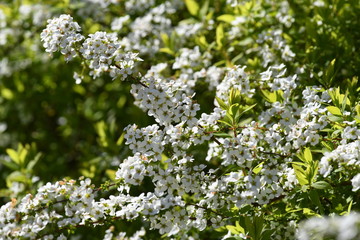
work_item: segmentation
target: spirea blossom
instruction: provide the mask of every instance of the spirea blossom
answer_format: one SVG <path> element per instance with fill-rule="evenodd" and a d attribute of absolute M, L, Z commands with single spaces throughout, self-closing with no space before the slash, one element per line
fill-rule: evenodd
<path fill-rule="evenodd" d="M 136 103 L 143 109 L 148 112 L 148 116 L 154 116 L 157 122 L 162 125 L 167 125 L 174 123 L 186 122 L 191 125 L 196 121 L 196 113 L 199 109 L 199 105 L 193 102 L 190 96 L 186 95 L 181 85 L 172 80 L 166 81 L 151 77 L 149 78 L 143 78 L 142 81 L 147 86 L 137 85 L 133 84 L 131 92 L 136 98 Z"/>
<path fill-rule="evenodd" d="M 355 167 L 359 168 L 360 166 L 360 141 L 356 139 L 356 141 L 346 144 L 338 146 L 336 149 L 330 152 L 326 152 L 322 158 L 321 157 L 320 166 L 320 173 L 325 176 L 325 177 L 329 175 L 334 168 L 334 167 L 338 168 L 347 167 Z"/>
<path fill-rule="evenodd" d="M 352 189 L 354 192 L 359 190 L 360 188 L 360 173 L 358 174 L 352 178 L 351 182 L 352 182 L 353 189 Z"/>
<path fill-rule="evenodd" d="M 237 89 L 243 94 L 249 95 L 250 97 L 254 94 L 255 90 L 251 88 L 250 81 L 248 74 L 245 72 L 246 66 L 234 66 L 233 68 L 229 69 L 227 69 L 227 72 L 224 78 L 218 86 L 217 84 L 216 91 L 216 96 L 222 99 L 227 99 L 229 90 L 232 88 Z"/>
<path fill-rule="evenodd" d="M 105 32 L 97 32 L 90 35 L 84 42 L 81 49 L 82 56 L 86 59 L 90 61 L 90 67 L 94 69 L 98 69 L 102 66 L 108 66 L 112 64 L 114 55 L 120 46 L 118 39 L 114 34 L 108 34 Z"/>
<path fill-rule="evenodd" d="M 322 239 L 352 240 L 360 238 L 360 213 L 350 213 L 349 215 L 328 217 L 324 218 L 313 217 L 307 220 L 300 224 L 299 230 L 297 234 L 297 239 L 301 240 Z"/>
<path fill-rule="evenodd" d="M 53 53 L 59 51 L 64 55 L 67 61 L 71 60 L 77 53 L 74 45 L 83 40 L 85 38 L 79 33 L 81 29 L 77 22 L 74 22 L 72 16 L 63 14 L 58 17 L 59 18 L 54 18 L 49 20 L 46 28 L 42 31 L 41 35 L 41 39 L 44 43 L 43 44 L 46 52 Z"/>

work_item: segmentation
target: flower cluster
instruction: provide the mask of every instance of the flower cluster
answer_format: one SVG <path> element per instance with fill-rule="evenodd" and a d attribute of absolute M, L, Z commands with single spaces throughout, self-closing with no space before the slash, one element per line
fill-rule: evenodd
<path fill-rule="evenodd" d="M 153 116 L 158 123 L 162 125 L 168 125 L 174 123 L 186 122 L 189 125 L 194 125 L 196 113 L 199 109 L 199 105 L 193 102 L 192 97 L 185 94 L 183 86 L 173 80 L 166 80 L 151 77 L 141 79 L 144 85 L 134 84 L 132 86 L 131 92 L 136 99 L 136 103 L 144 110 L 147 111 L 149 116 Z"/>
<path fill-rule="evenodd" d="M 282 61 L 288 62 L 293 60 L 295 56 L 294 52 L 292 52 L 289 46 L 286 42 L 282 36 L 283 33 L 281 29 L 276 29 L 278 30 L 270 30 L 266 32 L 260 34 L 258 39 L 258 43 L 263 44 L 263 48 L 261 49 L 261 53 L 263 60 L 263 66 L 266 67 L 268 66 L 270 62 L 274 62 L 277 58 L 276 54 L 280 54 L 281 56 Z"/>
<path fill-rule="evenodd" d="M 90 60 L 90 68 L 97 69 L 101 67 L 107 66 L 112 64 L 112 60 L 116 51 L 117 51 L 120 46 L 117 37 L 113 34 L 108 34 L 105 32 L 97 32 L 94 34 L 90 34 L 88 38 L 84 42 L 80 51 L 81 51 L 82 55 L 85 59 Z"/>
<path fill-rule="evenodd" d="M 74 181 L 59 181 L 54 184 L 48 183 L 38 189 L 38 193 L 34 196 L 29 194 L 18 202 L 14 200 L 2 206 L 0 210 L 0 215 L 2 220 L 0 224 L 1 228 L 0 232 L 1 236 L 8 236 L 4 239 L 14 239 L 19 238 L 36 239 L 42 234 L 44 239 L 54 239 L 50 230 L 51 225 L 55 223 L 59 229 L 66 229 L 66 227 L 77 225 L 83 225 L 87 220 L 94 221 L 104 217 L 103 206 L 97 204 L 94 200 L 96 192 L 91 185 L 90 179 L 80 180 L 80 184 L 77 186 Z M 50 209 L 46 206 L 54 204 L 54 208 Z M 64 239 L 61 234 L 57 239 Z M 33 217 L 29 216 L 34 213 Z"/>
<path fill-rule="evenodd" d="M 360 224 L 360 217 L 359 213 L 350 213 L 349 215 L 341 216 L 336 216 L 324 218 L 320 218 L 314 217 L 301 223 L 300 231 L 297 234 L 298 239 L 304 240 L 317 239 L 336 239 L 347 240 L 358 239 L 360 236 L 359 226 Z"/>
<path fill-rule="evenodd" d="M 48 24 L 41 34 L 41 40 L 45 43 L 43 43 L 46 52 L 53 53 L 57 51 L 61 51 L 61 53 L 65 55 L 65 59 L 68 61 L 77 55 L 74 44 L 81 41 L 85 38 L 79 33 L 81 29 L 77 22 L 74 22 L 72 17 L 64 14 L 56 18 L 48 20 Z"/>
<path fill-rule="evenodd" d="M 242 66 L 236 66 L 232 69 L 228 69 L 226 75 L 219 85 L 217 85 L 216 89 L 216 93 L 217 97 L 224 99 L 226 99 L 231 88 L 238 89 L 242 94 L 247 95 L 250 97 L 254 94 L 255 90 L 251 88 L 250 80 L 248 75 L 246 74 L 245 70 L 246 66 L 240 67 Z"/>
<path fill-rule="evenodd" d="M 142 228 L 142 229 L 134 233 L 131 237 L 127 237 L 127 236 L 126 232 L 122 232 L 118 233 L 115 237 L 115 239 L 130 240 L 139 240 L 143 239 L 141 237 L 145 236 L 146 232 L 144 228 Z M 114 228 L 113 226 L 106 230 L 106 234 L 104 236 L 103 240 L 113 240 L 114 238 Z"/>
<path fill-rule="evenodd" d="M 114 79 L 118 77 L 123 80 L 132 75 L 136 62 L 143 61 L 137 55 L 137 53 L 127 52 L 121 52 L 120 42 L 115 33 L 111 34 L 99 31 L 89 35 L 86 39 L 79 33 L 81 29 L 77 22 L 74 22 L 72 17 L 68 15 L 62 15 L 59 17 L 48 21 L 48 24 L 41 34 L 41 39 L 44 43 L 45 51 L 52 53 L 58 51 L 65 55 L 65 59 L 69 62 L 73 57 L 78 56 L 88 62 L 88 67 L 92 70 L 88 73 L 95 78 L 100 76 L 104 72 L 110 72 L 110 74 Z M 77 74 L 75 78 L 77 82 L 80 82 L 81 77 Z"/>
<path fill-rule="evenodd" d="M 325 153 L 320 162 L 320 168 L 319 170 L 322 175 L 326 177 L 330 175 L 334 169 L 341 169 L 348 174 L 354 171 L 356 172 L 360 171 L 360 140 L 355 141 L 348 144 L 341 145 L 333 151 Z M 353 191 L 358 191 L 360 187 L 360 174 L 358 174 L 352 178 Z"/>
<path fill-rule="evenodd" d="M 176 58 L 174 63 L 172 67 L 174 68 L 172 69 L 194 68 L 198 67 L 201 63 L 201 55 L 199 49 L 199 47 L 195 47 L 194 49 L 185 49 L 187 48 L 181 49 L 181 53 L 180 56 Z"/>

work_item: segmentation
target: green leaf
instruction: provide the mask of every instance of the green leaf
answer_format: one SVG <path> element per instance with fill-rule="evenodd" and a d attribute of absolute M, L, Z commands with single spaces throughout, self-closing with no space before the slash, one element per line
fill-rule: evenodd
<path fill-rule="evenodd" d="M 199 11 L 199 15 L 200 19 L 202 19 L 206 18 L 207 13 L 209 9 L 209 0 L 206 0 Z"/>
<path fill-rule="evenodd" d="M 170 47 L 170 41 L 169 36 L 165 33 L 161 33 L 160 35 L 163 42 L 166 47 Z"/>
<path fill-rule="evenodd" d="M 23 173 L 19 171 L 15 171 L 13 172 L 9 175 L 8 175 L 6 179 L 6 183 L 9 188 L 11 187 L 13 182 L 16 182 L 27 183 L 29 180 L 24 173 Z"/>
<path fill-rule="evenodd" d="M 262 162 L 259 164 L 255 167 L 254 167 L 252 171 L 256 174 L 258 174 L 261 170 L 263 166 L 263 163 L 265 162 Z"/>
<path fill-rule="evenodd" d="M 308 181 L 308 184 L 312 184 L 316 177 L 318 172 L 318 161 L 314 161 L 310 163 L 307 167 L 306 172 L 305 170 L 305 175 Z"/>
<path fill-rule="evenodd" d="M 309 197 L 312 202 L 319 208 L 321 214 L 323 215 L 324 213 L 324 209 L 320 201 L 319 195 L 317 190 L 311 190 L 309 193 Z"/>
<path fill-rule="evenodd" d="M 331 188 L 331 185 L 325 181 L 318 181 L 314 183 L 313 182 L 311 186 L 314 188 L 319 189 L 326 189 Z"/>
<path fill-rule="evenodd" d="M 292 165 L 295 172 L 295 174 L 297 178 L 298 182 L 299 180 L 300 185 L 307 185 L 309 183 L 306 177 L 305 171 L 299 166 L 294 164 Z"/>
<path fill-rule="evenodd" d="M 6 99 L 10 100 L 14 98 L 14 94 L 10 89 L 6 88 L 2 88 L 1 91 L 1 96 L 5 98 Z"/>
<path fill-rule="evenodd" d="M 2 189 L 0 189 L 0 197 L 5 197 L 9 198 L 11 196 L 12 192 L 12 191 L 6 188 Z"/>
<path fill-rule="evenodd" d="M 20 165 L 20 161 L 18 153 L 13 149 L 6 149 L 6 152 L 10 157 L 13 161 L 14 162 L 18 165 Z"/>
<path fill-rule="evenodd" d="M 12 161 L 7 161 L 4 159 L 0 159 L 0 163 L 9 168 L 12 170 L 19 170 L 19 165 L 16 164 Z"/>
<path fill-rule="evenodd" d="M 261 89 L 261 92 L 267 102 L 273 103 L 277 101 L 277 98 L 275 93 L 273 92 L 272 92 L 265 90 Z"/>
<path fill-rule="evenodd" d="M 170 55 L 175 56 L 175 53 L 169 48 L 161 48 L 160 47 L 159 52 L 166 53 Z"/>
<path fill-rule="evenodd" d="M 343 95 L 340 96 L 343 97 L 341 108 L 341 112 L 344 112 L 346 108 L 347 105 L 351 103 L 350 102 L 347 96 L 348 96 L 348 90 L 347 92 L 346 90 L 345 95 L 341 96 Z"/>
<path fill-rule="evenodd" d="M 341 111 L 338 107 L 332 106 L 328 106 L 327 109 L 330 113 L 336 116 L 342 116 L 342 112 Z"/>
<path fill-rule="evenodd" d="M 336 59 L 333 59 L 330 63 L 329 65 L 325 71 L 325 81 L 328 85 L 327 87 L 331 86 L 332 82 L 333 82 L 335 70 L 333 69 L 335 69 L 335 65 Z"/>
<path fill-rule="evenodd" d="M 102 27 L 100 24 L 96 23 L 93 21 L 90 23 L 89 22 L 89 27 L 88 32 L 90 33 L 94 33 L 100 30 Z"/>
<path fill-rule="evenodd" d="M 218 47 L 220 50 L 223 46 L 224 33 L 223 26 L 222 24 L 219 24 L 216 29 L 216 42 L 218 46 Z"/>
<path fill-rule="evenodd" d="M 274 238 L 270 236 L 277 230 L 275 229 L 266 229 L 262 232 L 261 236 L 261 240 L 271 240 Z"/>
<path fill-rule="evenodd" d="M 304 154 L 304 159 L 307 163 L 311 163 L 313 161 L 312 154 L 310 148 L 305 148 L 304 151 L 303 156 Z"/>
<path fill-rule="evenodd" d="M 236 227 L 231 225 L 227 225 L 226 227 L 232 234 L 236 234 L 237 235 L 241 233 L 241 232 L 238 231 Z"/>
<path fill-rule="evenodd" d="M 291 163 L 296 165 L 299 166 L 304 166 L 304 167 L 308 166 L 308 164 L 304 162 L 291 162 Z"/>
<path fill-rule="evenodd" d="M 246 118 L 242 120 L 237 123 L 238 126 L 244 126 L 252 121 L 254 119 L 251 117 L 247 118 Z"/>
<path fill-rule="evenodd" d="M 332 101 L 335 105 L 335 106 L 339 106 L 340 102 L 339 101 L 340 95 L 340 91 L 339 87 L 336 88 L 328 91 L 329 96 L 331 97 Z"/>
<path fill-rule="evenodd" d="M 101 122 L 96 123 L 95 127 L 96 129 L 96 131 L 99 137 L 99 141 L 101 145 L 101 146 L 106 147 L 110 146 L 108 141 L 106 132 L 107 128 L 107 127 L 104 121 L 99 121 Z"/>
<path fill-rule="evenodd" d="M 248 107 L 244 110 L 243 109 L 242 114 L 244 114 L 244 113 L 249 111 L 257 105 L 257 103 L 254 104 Z"/>
<path fill-rule="evenodd" d="M 254 238 L 256 234 L 256 230 L 254 224 L 251 220 L 249 216 L 245 216 L 245 226 L 246 232 L 248 232 L 250 236 Z"/>
<path fill-rule="evenodd" d="M 218 22 L 219 21 L 222 21 L 228 23 L 234 22 L 233 21 L 237 18 L 233 15 L 229 14 L 224 14 L 217 17 Z"/>
<path fill-rule="evenodd" d="M 19 153 L 18 153 L 20 165 L 23 166 L 24 166 L 26 159 L 26 158 L 28 154 L 28 149 L 24 148 L 21 146 L 19 146 Z"/>
<path fill-rule="evenodd" d="M 174 53 L 175 51 L 176 42 L 179 38 L 178 33 L 177 35 L 176 31 L 173 31 L 171 34 L 170 39 L 170 43 L 169 47 Z"/>
<path fill-rule="evenodd" d="M 343 121 L 343 118 L 341 117 L 336 116 L 332 115 L 330 115 L 326 117 L 328 118 L 328 119 L 333 122 L 338 122 L 339 123 Z"/>
<path fill-rule="evenodd" d="M 282 90 L 279 90 L 275 91 L 276 96 L 276 100 L 280 102 L 283 102 L 284 98 L 283 97 L 283 91 Z"/>
<path fill-rule="evenodd" d="M 107 169 L 105 172 L 108 177 L 113 181 L 115 181 L 116 177 L 116 170 L 111 169 Z"/>
<path fill-rule="evenodd" d="M 324 141 L 321 141 L 321 143 L 327 150 L 332 151 L 333 150 L 333 146 L 332 148 L 331 145 Z"/>
<path fill-rule="evenodd" d="M 226 226 L 224 226 L 214 229 L 215 231 L 220 232 L 226 232 L 227 230 Z"/>
<path fill-rule="evenodd" d="M 196 16 L 198 15 L 199 10 L 199 6 L 197 2 L 198 1 L 192 0 L 185 0 L 185 3 L 188 10 L 191 15 Z"/>
<path fill-rule="evenodd" d="M 360 116 L 355 116 L 355 118 L 354 118 L 356 122 L 356 123 L 360 123 Z"/>
<path fill-rule="evenodd" d="M 229 102 L 230 106 L 232 104 L 237 104 L 241 102 L 241 94 L 240 90 L 235 88 L 231 88 L 229 95 Z"/>
<path fill-rule="evenodd" d="M 352 206 L 353 204 L 353 200 L 351 200 L 347 209 L 347 211 L 348 215 L 351 211 Z"/>
<path fill-rule="evenodd" d="M 232 123 L 227 121 L 222 120 L 218 120 L 218 122 L 222 123 L 231 127 L 233 127 Z"/>
<path fill-rule="evenodd" d="M 235 65 L 237 64 L 235 64 L 239 59 L 243 58 L 244 54 L 245 53 L 241 52 L 239 54 L 234 57 L 231 61 L 232 64 Z"/>
<path fill-rule="evenodd" d="M 255 233 L 255 239 L 259 239 L 260 240 L 262 232 L 263 232 L 264 224 L 264 220 L 262 215 L 260 216 L 256 216 L 254 217 Z"/>
<path fill-rule="evenodd" d="M 42 155 L 41 153 L 38 153 L 33 160 L 32 160 L 27 164 L 26 169 L 30 171 L 31 171 L 38 162 L 40 159 Z"/>
<path fill-rule="evenodd" d="M 357 114 L 357 116 L 360 116 L 360 104 L 359 104 L 355 106 L 355 110 Z"/>
<path fill-rule="evenodd" d="M 205 36 L 203 35 L 198 37 L 195 39 L 195 40 L 197 44 L 206 49 L 209 47 L 209 43 L 207 41 Z"/>
<path fill-rule="evenodd" d="M 124 140 L 125 132 L 123 132 L 118 139 L 116 143 L 116 145 L 120 146 L 120 144 L 121 146 Z"/>
<path fill-rule="evenodd" d="M 309 217 L 316 216 L 320 217 L 322 216 L 318 214 L 311 209 L 307 208 L 303 208 L 303 210 L 302 208 L 303 212 L 306 216 L 311 216 Z"/>
<path fill-rule="evenodd" d="M 231 117 L 232 116 L 234 118 L 238 112 L 240 107 L 240 106 L 237 102 L 236 104 L 232 104 L 228 110 L 228 111 Z"/>
<path fill-rule="evenodd" d="M 250 37 L 248 37 L 238 42 L 237 45 L 242 46 L 243 46 L 243 47 L 248 45 L 254 42 L 254 40 Z"/>
<path fill-rule="evenodd" d="M 228 105 L 226 104 L 225 103 L 223 100 L 217 97 L 215 97 L 215 98 L 217 102 L 221 108 L 221 109 L 226 110 L 228 109 Z"/>
<path fill-rule="evenodd" d="M 242 233 L 245 234 L 245 232 L 244 228 L 240 226 L 239 221 L 236 221 L 235 225 L 236 225 L 237 230 Z"/>

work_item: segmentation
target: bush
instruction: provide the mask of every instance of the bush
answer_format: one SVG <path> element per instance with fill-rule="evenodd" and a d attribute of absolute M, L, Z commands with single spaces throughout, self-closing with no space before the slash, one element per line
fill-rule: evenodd
<path fill-rule="evenodd" d="M 307 0 L 273 1 L 263 0 L 236 1 L 232 0 L 119 1 L 115 0 L 101 1 L 90 0 L 42 1 L 29 0 L 0 3 L 0 147 L 2 151 L 0 193 L 3 203 L 0 209 L 0 239 L 184 239 L 358 239 L 360 235 L 359 201 L 360 197 L 360 85 L 358 81 L 360 58 L 356 51 L 360 48 L 359 1 Z"/>

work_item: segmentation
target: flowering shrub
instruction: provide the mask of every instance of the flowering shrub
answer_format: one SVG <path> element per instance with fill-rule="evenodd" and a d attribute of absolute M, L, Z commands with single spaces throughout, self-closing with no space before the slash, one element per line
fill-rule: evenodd
<path fill-rule="evenodd" d="M 1 146 L 5 153 L 1 158 L 3 204 L 0 208 L 0 239 L 256 239 L 358 239 L 360 235 L 360 140 L 359 57 L 355 52 L 360 45 L 357 13 L 360 9 L 359 1 L 296 0 L 292 1 L 231 1 L 227 0 L 123 1 L 70 0 L 61 2 L 49 0 L 37 5 L 34 0 L 0 4 L 1 86 Z M 11 143 L 24 141 L 32 144 L 19 144 L 16 149 Z M 35 107 L 30 102 L 30 98 L 35 100 Z"/>

